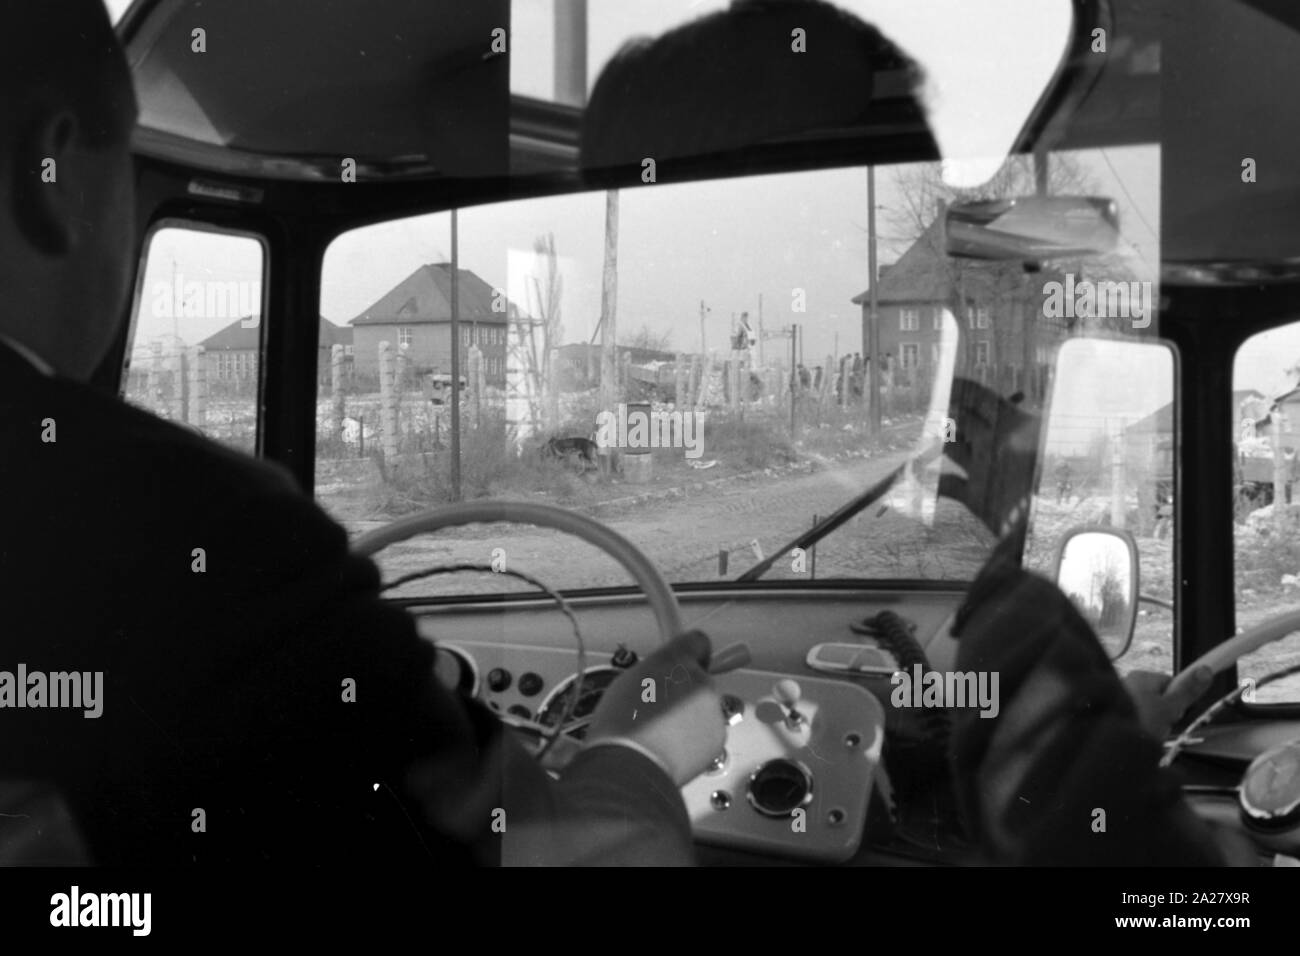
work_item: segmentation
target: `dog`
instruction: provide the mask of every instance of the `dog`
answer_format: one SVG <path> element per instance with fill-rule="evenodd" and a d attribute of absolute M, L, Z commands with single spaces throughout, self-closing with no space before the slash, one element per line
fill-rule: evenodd
<path fill-rule="evenodd" d="M 588 464 L 600 471 L 601 466 L 598 455 L 598 446 L 592 438 L 574 437 L 562 438 L 552 437 L 542 446 L 540 453 L 543 460 L 551 459 L 558 461 L 576 461 L 579 465 L 582 473 L 586 473 Z"/>

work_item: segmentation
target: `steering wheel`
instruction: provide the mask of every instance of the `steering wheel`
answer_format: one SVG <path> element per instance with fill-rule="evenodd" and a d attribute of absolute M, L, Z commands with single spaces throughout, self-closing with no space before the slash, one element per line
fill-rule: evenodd
<path fill-rule="evenodd" d="M 680 609 L 674 593 L 659 571 L 644 554 L 623 536 L 591 518 L 550 505 L 535 502 L 504 500 L 482 500 L 437 507 L 394 522 L 359 537 L 352 545 L 353 552 L 369 558 L 388 546 L 421 534 L 434 532 L 445 528 L 480 523 L 520 523 L 566 532 L 597 547 L 613 558 L 627 571 L 646 594 L 657 623 L 661 642 L 667 643 L 682 632 Z M 546 757 L 552 744 L 563 739 L 563 725 L 557 726 L 547 739 L 547 730 L 536 723 L 500 713 L 499 718 L 519 733 L 538 757 Z M 571 753 L 560 747 L 552 762 L 553 767 L 559 767 Z M 567 611 L 562 598 L 553 594 L 561 603 L 561 609 Z"/>
<path fill-rule="evenodd" d="M 666 644 L 682 632 L 680 609 L 671 588 L 658 570 L 645 555 L 623 536 L 591 518 L 554 506 L 535 502 L 504 500 L 481 500 L 437 507 L 394 522 L 358 537 L 352 546 L 353 553 L 368 557 L 391 545 L 420 534 L 436 532 L 445 528 L 480 523 L 520 523 L 566 532 L 599 548 L 622 565 L 646 594 L 657 622 L 661 641 Z"/>
<path fill-rule="evenodd" d="M 1177 674 L 1170 683 L 1167 693 L 1173 693 L 1181 689 L 1191 678 L 1192 672 L 1202 666 L 1208 666 L 1216 675 L 1231 666 L 1242 656 L 1268 644 L 1281 639 L 1300 629 L 1300 610 L 1293 610 L 1277 615 L 1246 630 L 1212 649 L 1190 664 Z"/>

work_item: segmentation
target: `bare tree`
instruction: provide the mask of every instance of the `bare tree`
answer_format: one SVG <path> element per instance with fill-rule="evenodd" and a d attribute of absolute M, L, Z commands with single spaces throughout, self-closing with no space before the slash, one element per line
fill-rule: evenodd
<path fill-rule="evenodd" d="M 665 332 L 655 332 L 649 329 L 644 323 L 639 330 L 625 343 L 623 347 L 665 352 L 671 351 L 671 331 Z"/>

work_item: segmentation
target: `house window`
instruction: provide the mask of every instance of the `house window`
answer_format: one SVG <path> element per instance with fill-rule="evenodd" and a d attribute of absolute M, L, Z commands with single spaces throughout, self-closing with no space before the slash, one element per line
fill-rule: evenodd
<path fill-rule="evenodd" d="M 919 327 L 919 310 L 905 308 L 900 310 L 900 331 L 917 331 Z"/>
<path fill-rule="evenodd" d="M 916 343 L 902 343 L 900 346 L 900 361 L 902 369 L 912 369 L 918 367 L 919 363 L 919 345 Z"/>
<path fill-rule="evenodd" d="M 990 343 L 987 341 L 981 341 L 976 343 L 975 362 L 977 366 L 985 366 L 990 364 Z"/>
<path fill-rule="evenodd" d="M 931 364 L 935 366 L 939 365 L 941 351 L 939 343 L 932 343 L 930 352 L 931 356 Z"/>
<path fill-rule="evenodd" d="M 942 330 L 943 308 L 935 307 L 932 312 L 933 329 L 937 331 Z"/>
<path fill-rule="evenodd" d="M 398 342 L 399 348 L 408 347 L 411 345 L 413 338 L 413 327 L 398 327 Z"/>
<path fill-rule="evenodd" d="M 988 329 L 990 326 L 990 311 L 988 307 L 979 307 L 976 312 L 976 327 L 979 329 Z"/>
<path fill-rule="evenodd" d="M 344 352 L 345 356 L 354 356 L 354 346 L 349 344 L 350 345 L 344 345 Z"/>

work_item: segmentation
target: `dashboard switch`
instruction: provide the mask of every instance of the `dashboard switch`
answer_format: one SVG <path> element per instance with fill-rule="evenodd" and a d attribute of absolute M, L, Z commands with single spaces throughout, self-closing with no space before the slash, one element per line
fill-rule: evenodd
<path fill-rule="evenodd" d="M 510 687 L 513 680 L 512 674 L 508 670 L 498 667 L 490 670 L 487 676 L 487 682 L 489 689 L 493 692 L 499 693 L 506 690 Z"/>
<path fill-rule="evenodd" d="M 802 692 L 798 683 L 791 679 L 787 678 L 778 681 L 774 684 L 772 692 L 774 698 L 780 704 L 786 715 L 786 723 L 788 727 L 794 728 L 804 723 L 805 717 L 796 709 Z"/>
<path fill-rule="evenodd" d="M 622 669 L 630 668 L 637 663 L 638 657 L 636 653 L 624 645 L 620 644 L 612 656 L 610 663 L 615 667 Z"/>

